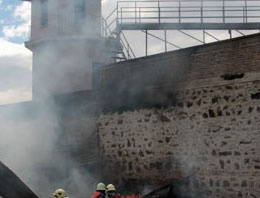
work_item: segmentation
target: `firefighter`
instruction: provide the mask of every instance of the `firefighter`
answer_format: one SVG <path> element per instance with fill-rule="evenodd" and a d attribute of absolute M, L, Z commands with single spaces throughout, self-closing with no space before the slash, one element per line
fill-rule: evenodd
<path fill-rule="evenodd" d="M 113 184 L 109 184 L 108 186 L 107 184 L 107 194 L 109 198 L 119 198 L 121 197 L 116 194 L 116 189 L 114 185 Z"/>
<path fill-rule="evenodd" d="M 106 198 L 106 187 L 104 183 L 98 183 L 96 188 L 96 192 L 93 194 L 92 198 Z"/>
<path fill-rule="evenodd" d="M 67 198 L 67 194 L 65 190 L 63 189 L 58 189 L 53 193 L 53 197 L 56 198 Z"/>

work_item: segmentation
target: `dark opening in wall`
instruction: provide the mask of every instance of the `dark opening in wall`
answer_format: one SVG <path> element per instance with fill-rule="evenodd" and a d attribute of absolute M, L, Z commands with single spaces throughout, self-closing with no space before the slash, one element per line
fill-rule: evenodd
<path fill-rule="evenodd" d="M 258 93 L 251 94 L 251 98 L 254 99 L 260 99 L 260 92 L 256 92 Z"/>
<path fill-rule="evenodd" d="M 225 80 L 230 80 L 239 79 L 244 77 L 244 73 L 239 73 L 241 74 L 225 74 L 221 75 L 221 79 L 222 78 Z"/>

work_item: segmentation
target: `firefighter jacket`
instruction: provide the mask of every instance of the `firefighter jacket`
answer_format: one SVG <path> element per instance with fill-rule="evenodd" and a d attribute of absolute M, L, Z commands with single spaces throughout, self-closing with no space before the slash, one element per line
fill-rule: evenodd
<path fill-rule="evenodd" d="M 105 193 L 104 193 L 97 191 L 92 195 L 92 197 L 90 198 L 106 198 L 106 197 Z"/>

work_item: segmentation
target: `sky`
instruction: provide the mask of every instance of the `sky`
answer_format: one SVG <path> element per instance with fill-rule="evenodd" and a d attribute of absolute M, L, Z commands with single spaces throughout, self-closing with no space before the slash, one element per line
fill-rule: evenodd
<path fill-rule="evenodd" d="M 32 53 L 24 47 L 24 42 L 29 40 L 30 30 L 30 12 L 31 6 L 29 2 L 20 0 L 0 0 L 0 105 L 31 100 L 32 98 Z M 145 34 L 140 31 L 132 31 L 130 32 L 125 32 L 129 42 L 134 51 L 137 56 L 145 56 Z M 177 31 L 168 31 L 168 41 L 183 47 L 187 47 L 202 44 L 197 41 Z M 149 44 L 148 55 L 164 52 L 164 42 L 149 36 Z M 116 0 L 102 0 L 102 12 L 103 16 L 108 16 L 112 10 L 116 7 Z M 229 35 L 227 31 L 207 31 L 212 34 L 219 39 L 228 39 Z M 164 31 L 149 31 L 153 34 L 162 38 L 164 37 Z M 202 36 L 201 31 L 191 33 L 201 40 L 202 40 Z M 216 41 L 207 35 L 206 41 L 211 42 Z M 246 34 L 253 33 L 256 31 L 241 31 Z M 177 50 L 172 46 L 168 45 L 168 50 Z M 238 32 L 234 32 L 232 36 L 241 36 Z"/>
<path fill-rule="evenodd" d="M 30 25 L 30 3 L 17 0 L 0 0 L 0 104 L 5 104 L 18 102 L 23 101 L 31 100 L 32 72 L 32 53 L 24 47 L 24 42 L 28 40 Z"/>

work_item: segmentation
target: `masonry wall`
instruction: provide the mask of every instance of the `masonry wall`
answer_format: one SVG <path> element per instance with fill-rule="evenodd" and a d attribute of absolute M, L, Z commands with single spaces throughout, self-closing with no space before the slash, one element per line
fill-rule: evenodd
<path fill-rule="evenodd" d="M 251 73 L 259 71 L 260 58 L 258 55 L 260 51 L 260 38 L 258 34 L 242 38 L 238 38 L 226 41 L 200 46 L 185 49 L 151 56 L 120 63 L 109 65 L 103 68 L 100 75 L 101 77 L 99 98 L 104 109 L 111 112 L 115 109 L 133 109 L 141 107 L 153 107 L 173 103 L 175 95 L 174 91 L 179 88 L 187 85 L 196 87 L 200 81 L 209 79 L 208 83 L 213 84 L 217 84 L 216 80 L 210 80 L 217 77 L 217 81 L 222 80 L 232 74 Z M 154 95 L 154 89 L 161 90 Z"/>
<path fill-rule="evenodd" d="M 154 187 L 173 182 L 176 179 L 189 178 L 184 187 L 189 196 L 195 195 L 195 192 L 212 197 L 260 197 L 260 175 L 260 135 L 259 131 L 260 127 L 260 81 L 259 34 L 247 37 L 218 43 L 149 57 L 109 66 L 101 72 L 101 85 L 110 91 L 110 95 L 103 91 L 103 96 L 114 105 L 104 111 L 100 116 L 98 122 L 98 129 L 101 149 L 109 171 L 113 173 L 118 182 L 135 181 Z"/>

